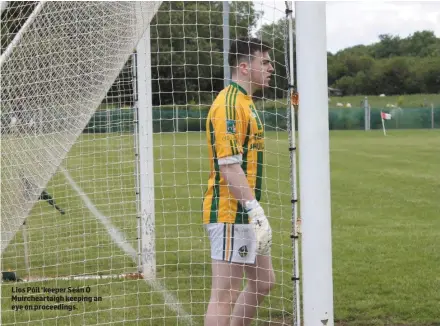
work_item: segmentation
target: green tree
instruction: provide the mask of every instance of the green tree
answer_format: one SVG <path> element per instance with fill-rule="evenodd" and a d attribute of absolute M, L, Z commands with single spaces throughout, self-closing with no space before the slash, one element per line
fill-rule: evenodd
<path fill-rule="evenodd" d="M 368 46 L 357 46 L 340 51 L 334 55 L 328 55 L 328 77 L 329 85 L 338 88 L 342 88 L 347 95 L 356 94 L 379 94 L 383 93 L 390 94 L 434 93 L 440 93 L 440 72 L 439 68 L 440 52 L 440 38 L 435 37 L 434 33 L 430 31 L 420 31 L 404 39 L 387 34 L 380 35 L 378 43 Z"/>
<path fill-rule="evenodd" d="M 349 54 L 352 55 L 361 56 L 365 55 L 367 56 L 371 56 L 371 50 L 369 46 L 361 45 L 357 45 L 355 46 L 338 51 L 339 52 L 335 55 L 345 55 Z"/>
<path fill-rule="evenodd" d="M 349 94 L 355 94 L 356 89 L 355 86 L 355 78 L 351 76 L 343 76 L 343 77 L 337 80 L 334 86 L 342 91 L 344 95 Z"/>
<path fill-rule="evenodd" d="M 382 70 L 380 84 L 382 89 L 384 93 L 392 95 L 406 93 L 408 82 L 412 77 L 410 67 L 412 63 L 412 59 L 405 57 L 394 57 L 384 61 L 384 65 L 382 66 Z"/>
<path fill-rule="evenodd" d="M 363 71 L 359 71 L 354 78 L 354 88 L 355 90 L 353 94 L 358 95 L 364 94 L 364 93 L 366 86 L 371 84 L 371 82 L 369 78 L 369 73 L 367 73 Z"/>
<path fill-rule="evenodd" d="M 423 57 L 430 56 L 437 53 L 440 47 L 435 47 L 439 45 L 438 40 L 435 35 L 433 31 L 419 31 L 421 32 L 416 32 L 412 35 L 401 42 L 402 51 L 406 56 L 410 56 Z"/>
<path fill-rule="evenodd" d="M 332 57 L 328 57 L 328 84 L 330 85 L 334 85 L 336 81 L 343 77 L 344 76 L 348 75 L 348 69 L 344 62 L 338 57 L 336 56 L 330 56 Z"/>
<path fill-rule="evenodd" d="M 427 57 L 420 60 L 414 66 L 415 74 L 417 77 L 417 82 L 420 86 L 419 93 L 440 93 L 440 56 L 434 57 Z"/>
<path fill-rule="evenodd" d="M 151 24 L 152 54 L 153 104 L 165 104 L 174 103 L 185 104 L 192 101 L 199 103 L 212 103 L 213 92 L 223 89 L 223 27 L 222 2 L 195 2 L 178 1 L 163 3 Z M 248 36 L 255 27 L 258 17 L 252 2 L 238 2 L 230 2 L 230 38 L 234 39 L 238 37 Z"/>
<path fill-rule="evenodd" d="M 374 50 L 374 54 L 375 58 L 388 58 L 394 56 L 399 56 L 401 53 L 400 49 L 400 45 L 401 41 L 399 36 L 393 36 L 389 34 L 383 34 L 379 35 L 380 42 L 376 44 L 373 48 Z"/>
<path fill-rule="evenodd" d="M 286 64 L 286 54 L 289 59 L 289 47 L 286 48 L 286 40 L 287 28 L 285 19 L 281 19 L 271 24 L 265 24 L 257 31 L 256 36 L 271 47 L 272 49 L 270 54 L 273 61 L 275 70 L 273 79 L 271 82 L 272 87 L 264 90 L 264 98 L 281 98 L 286 97 L 289 83 L 287 79 L 287 73 L 286 69 L 290 69 Z M 296 51 L 295 41 L 293 47 L 294 56 Z M 294 59 L 294 72 L 297 71 Z"/>

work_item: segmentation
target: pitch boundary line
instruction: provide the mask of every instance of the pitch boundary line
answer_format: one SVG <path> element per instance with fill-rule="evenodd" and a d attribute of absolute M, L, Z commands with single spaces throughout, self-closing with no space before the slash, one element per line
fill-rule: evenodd
<path fill-rule="evenodd" d="M 132 258 L 135 263 L 137 254 L 135 249 L 126 241 L 124 235 L 113 225 L 108 217 L 104 215 L 94 206 L 92 202 L 82 189 L 78 186 L 69 173 L 64 167 L 60 167 L 61 171 L 74 190 L 78 193 L 86 206 L 97 218 L 104 226 L 114 242 L 128 255 Z M 191 317 L 183 308 L 180 302 L 171 293 L 166 290 L 164 285 L 161 282 L 147 278 L 143 278 L 151 287 L 153 290 L 161 293 L 164 299 L 165 304 L 180 317 L 181 317 L 190 325 L 194 325 Z"/>

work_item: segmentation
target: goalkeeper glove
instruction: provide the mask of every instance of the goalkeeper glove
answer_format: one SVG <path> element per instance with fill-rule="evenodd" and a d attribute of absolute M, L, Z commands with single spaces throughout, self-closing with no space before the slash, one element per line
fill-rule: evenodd
<path fill-rule="evenodd" d="M 250 201 L 246 201 L 245 208 L 249 218 L 249 222 L 253 227 L 254 232 L 256 237 L 257 247 L 256 251 L 258 255 L 269 255 L 270 253 L 272 242 L 272 231 L 266 216 L 263 209 L 260 205 L 256 199 Z"/>

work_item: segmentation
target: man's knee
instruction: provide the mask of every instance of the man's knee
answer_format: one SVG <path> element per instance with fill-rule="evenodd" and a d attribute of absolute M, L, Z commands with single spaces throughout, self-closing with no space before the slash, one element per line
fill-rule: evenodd
<path fill-rule="evenodd" d="M 257 293 L 264 295 L 268 295 L 275 285 L 275 277 L 273 274 L 273 276 L 270 280 L 265 282 L 261 281 L 258 284 Z"/>
<path fill-rule="evenodd" d="M 213 290 L 211 296 L 211 300 L 212 302 L 223 303 L 228 304 L 235 303 L 239 296 L 240 292 L 239 290 L 233 289 L 218 289 L 218 288 Z"/>
<path fill-rule="evenodd" d="M 249 281 L 249 285 L 253 288 L 256 294 L 261 295 L 268 295 L 275 285 L 275 275 L 273 271 L 272 270 L 270 277 L 269 276 L 267 280 L 251 280 Z"/>

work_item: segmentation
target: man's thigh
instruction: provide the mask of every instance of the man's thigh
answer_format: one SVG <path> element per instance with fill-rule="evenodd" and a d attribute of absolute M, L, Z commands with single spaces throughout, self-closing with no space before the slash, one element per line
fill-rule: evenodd
<path fill-rule="evenodd" d="M 246 265 L 245 268 L 246 278 L 251 281 L 259 282 L 272 283 L 274 282 L 274 274 L 271 256 L 267 255 L 257 255 L 255 264 L 251 265 Z"/>
<path fill-rule="evenodd" d="M 231 263 L 219 260 L 212 259 L 212 291 L 231 290 L 238 291 L 241 287 L 244 274 L 244 265 L 242 264 Z"/>

